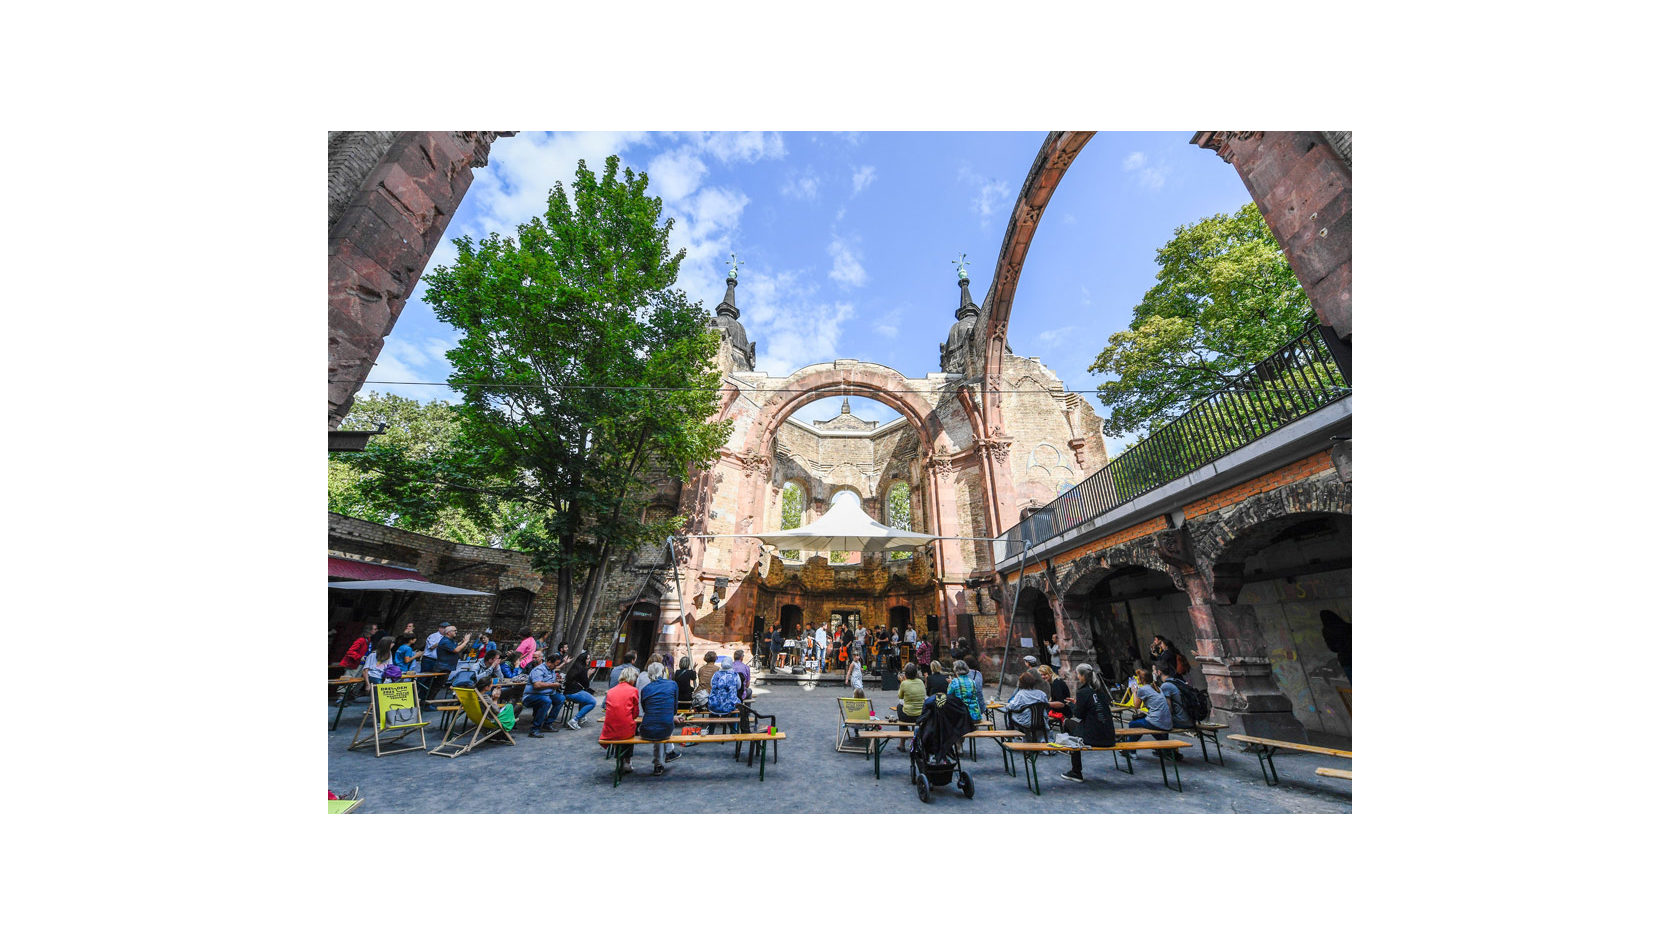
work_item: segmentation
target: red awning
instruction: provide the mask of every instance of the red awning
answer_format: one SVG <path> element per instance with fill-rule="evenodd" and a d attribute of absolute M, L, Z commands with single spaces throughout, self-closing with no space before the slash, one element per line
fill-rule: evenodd
<path fill-rule="evenodd" d="M 333 578 L 355 580 L 407 580 L 424 579 L 416 570 L 390 567 L 329 556 L 329 579 Z"/>

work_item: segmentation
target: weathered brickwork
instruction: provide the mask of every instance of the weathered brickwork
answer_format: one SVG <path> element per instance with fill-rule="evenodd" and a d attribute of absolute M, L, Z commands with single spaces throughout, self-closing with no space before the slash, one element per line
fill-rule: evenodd
<path fill-rule="evenodd" d="M 328 385 L 329 429 L 337 429 L 364 380 L 471 182 L 473 168 L 486 164 L 491 141 L 510 132 L 329 132 Z"/>
<path fill-rule="evenodd" d="M 1326 450 L 1205 498 L 1185 505 L 1183 510 L 1187 519 L 1195 519 L 1235 504 L 1260 493 L 1273 490 L 1334 468 L 1330 451 Z"/>

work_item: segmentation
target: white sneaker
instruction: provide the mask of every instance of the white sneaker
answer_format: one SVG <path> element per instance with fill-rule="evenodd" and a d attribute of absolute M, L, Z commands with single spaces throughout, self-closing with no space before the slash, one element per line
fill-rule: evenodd
<path fill-rule="evenodd" d="M 571 719 L 566 722 L 567 727 L 572 730 L 578 730 L 582 727 L 576 719 Z"/>

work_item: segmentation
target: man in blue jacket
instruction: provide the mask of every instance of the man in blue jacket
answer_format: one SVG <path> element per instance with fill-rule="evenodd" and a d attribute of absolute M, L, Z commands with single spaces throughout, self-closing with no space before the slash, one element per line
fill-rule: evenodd
<path fill-rule="evenodd" d="M 657 742 L 653 746 L 654 767 L 652 772 L 655 776 L 664 774 L 664 763 L 679 758 L 681 752 L 674 750 L 667 752 L 667 746 L 663 741 L 673 734 L 675 726 L 674 716 L 677 699 L 677 684 L 667 677 L 667 669 L 661 661 L 651 661 L 646 671 L 650 681 L 640 691 L 640 703 L 642 718 L 637 734 L 642 738 Z"/>

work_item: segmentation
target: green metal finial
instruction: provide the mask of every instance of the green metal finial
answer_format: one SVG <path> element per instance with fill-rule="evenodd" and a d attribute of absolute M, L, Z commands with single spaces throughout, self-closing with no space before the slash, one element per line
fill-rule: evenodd
<path fill-rule="evenodd" d="M 738 271 L 738 262 L 736 258 L 736 254 L 731 253 L 730 261 L 730 266 L 728 272 L 728 279 L 737 279 Z"/>
<path fill-rule="evenodd" d="M 958 266 L 958 272 L 959 280 L 964 280 L 968 279 L 968 274 L 966 268 L 966 253 L 961 253 L 959 260 L 953 260 L 952 263 Z"/>

